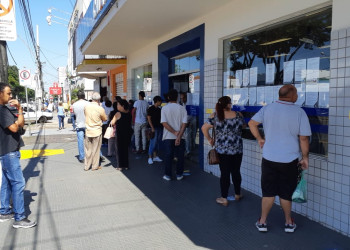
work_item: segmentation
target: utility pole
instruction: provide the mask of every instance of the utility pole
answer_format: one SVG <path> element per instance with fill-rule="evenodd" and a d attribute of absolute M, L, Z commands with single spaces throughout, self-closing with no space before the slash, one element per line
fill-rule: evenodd
<path fill-rule="evenodd" d="M 8 71 L 7 64 L 8 60 L 7 53 L 7 45 L 6 41 L 4 41 L 0 40 L 0 76 L 0 82 L 8 83 Z"/>
<path fill-rule="evenodd" d="M 37 37 L 36 52 L 37 62 L 37 66 L 39 77 L 40 87 L 42 92 L 41 94 L 41 98 L 43 101 L 44 95 L 44 84 L 42 78 L 42 64 L 40 60 L 40 54 L 39 37 L 39 27 L 40 26 L 36 25 Z"/>

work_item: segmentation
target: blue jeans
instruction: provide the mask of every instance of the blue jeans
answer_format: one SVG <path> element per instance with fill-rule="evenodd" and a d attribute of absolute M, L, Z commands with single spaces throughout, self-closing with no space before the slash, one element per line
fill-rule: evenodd
<path fill-rule="evenodd" d="M 71 118 L 72 124 L 74 131 L 76 129 L 75 118 L 75 114 L 71 114 Z"/>
<path fill-rule="evenodd" d="M 150 141 L 148 154 L 152 156 L 153 154 L 153 152 L 159 152 L 159 146 L 161 142 L 163 133 L 163 128 L 159 127 L 160 128 L 156 127 L 155 130 L 155 134 L 153 138 Z"/>
<path fill-rule="evenodd" d="M 175 152 L 178 159 L 177 162 L 177 168 L 176 172 L 177 176 L 181 176 L 183 175 L 184 167 L 184 160 L 185 144 L 185 140 L 183 139 L 182 138 L 179 146 L 175 146 L 175 139 L 168 139 L 163 141 L 164 145 L 164 150 L 165 154 L 164 158 L 165 174 L 166 175 L 170 177 L 172 176 L 172 163 L 174 156 Z"/>
<path fill-rule="evenodd" d="M 84 144 L 85 132 L 85 128 L 78 128 L 76 129 L 77 135 L 78 146 L 79 156 L 79 160 L 84 160 L 85 156 L 84 149 Z"/>
<path fill-rule="evenodd" d="M 58 115 L 59 127 L 60 128 L 64 128 L 64 120 L 65 116 L 64 115 L 62 116 L 63 115 Z"/>
<path fill-rule="evenodd" d="M 10 214 L 12 211 L 10 207 L 10 199 L 12 196 L 13 206 L 13 210 L 15 214 L 15 220 L 20 221 L 26 217 L 25 213 L 24 204 L 24 196 L 23 192 L 25 187 L 25 179 L 24 179 L 20 164 L 20 151 L 14 151 L 0 157 L 2 168 L 2 174 L 1 197 L 1 203 L 0 214 Z"/>

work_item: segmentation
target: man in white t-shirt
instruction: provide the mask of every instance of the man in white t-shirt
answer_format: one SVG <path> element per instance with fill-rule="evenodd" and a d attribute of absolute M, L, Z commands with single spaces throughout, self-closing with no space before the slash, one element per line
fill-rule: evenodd
<path fill-rule="evenodd" d="M 187 122 L 187 113 L 185 108 L 177 103 L 178 94 L 177 90 L 174 89 L 169 91 L 168 96 L 169 103 L 161 109 L 161 122 L 164 128 L 163 131 L 163 137 L 165 157 L 164 159 L 165 173 L 163 177 L 164 180 L 170 181 L 172 172 L 172 163 L 174 156 L 175 151 L 178 158 L 177 163 L 177 169 L 176 173 L 177 177 L 177 180 L 181 180 L 183 178 L 184 164 L 185 140 L 186 137 L 184 133 L 186 128 Z"/>
<path fill-rule="evenodd" d="M 147 110 L 149 106 L 147 101 L 144 100 L 145 96 L 145 92 L 140 90 L 139 95 L 139 100 L 137 100 L 134 104 L 135 112 L 134 110 L 135 118 L 135 124 L 134 129 L 135 139 L 136 149 L 137 153 L 147 153 L 146 148 L 147 140 L 146 136 L 147 122 Z M 142 139 L 142 148 L 141 150 L 140 139 L 140 135 Z"/>

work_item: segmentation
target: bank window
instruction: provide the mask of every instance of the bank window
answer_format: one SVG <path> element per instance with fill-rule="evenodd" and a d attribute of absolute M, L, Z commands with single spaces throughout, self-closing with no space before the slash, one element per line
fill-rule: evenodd
<path fill-rule="evenodd" d="M 194 50 L 194 51 L 171 58 L 171 68 L 172 68 L 171 72 L 174 73 L 182 73 L 192 71 L 192 72 L 199 71 L 200 67 L 200 51 L 198 50 Z"/>
<path fill-rule="evenodd" d="M 278 91 L 283 84 L 294 84 L 298 91 L 298 99 L 296 104 L 301 106 L 306 112 L 309 118 L 312 130 L 312 140 L 310 146 L 310 151 L 317 154 L 327 155 L 328 143 L 328 118 L 329 96 L 330 66 L 330 41 L 332 10 L 328 8 L 310 13 L 289 21 L 248 34 L 235 36 L 224 40 L 224 47 L 223 94 L 231 97 L 235 109 L 240 109 L 248 120 L 263 106 L 278 100 Z M 253 138 L 248 129 L 244 134 L 245 138 Z"/>
<path fill-rule="evenodd" d="M 133 78 L 135 82 L 135 86 L 136 90 L 135 91 L 137 97 L 138 92 L 142 90 L 143 91 L 147 92 L 151 92 L 152 90 L 152 65 L 150 64 L 151 65 L 147 65 L 139 67 L 133 70 Z"/>

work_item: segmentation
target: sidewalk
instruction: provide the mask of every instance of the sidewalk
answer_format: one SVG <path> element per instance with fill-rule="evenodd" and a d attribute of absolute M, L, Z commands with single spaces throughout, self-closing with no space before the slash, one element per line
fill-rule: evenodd
<path fill-rule="evenodd" d="M 26 209 L 30 219 L 37 220 L 38 226 L 32 229 L 13 229 L 11 222 L 0 223 L 0 249 L 202 249 L 350 249 L 350 239 L 302 216 L 294 214 L 298 227 L 294 234 L 283 233 L 284 222 L 282 210 L 278 206 L 274 206 L 269 217 L 269 233 L 259 233 L 254 225 L 259 216 L 260 206 L 260 197 L 243 190 L 245 197 L 241 202 L 231 202 L 227 208 L 215 204 L 215 199 L 219 194 L 219 178 L 199 170 L 197 166 L 191 166 L 192 175 L 185 178 L 181 181 L 162 181 L 163 170 L 162 165 L 158 163 L 148 166 L 146 155 L 130 154 L 130 170 L 122 172 L 116 171 L 113 167 L 113 159 L 107 159 L 102 165 L 102 170 L 84 172 L 82 164 L 77 161 L 77 144 L 73 133 L 63 134 L 45 126 L 39 136 L 25 137 L 26 145 L 23 149 L 65 149 L 65 154 L 22 160 L 21 163 L 26 181 L 25 198 Z M 103 148 L 105 154 L 107 148 Z"/>

